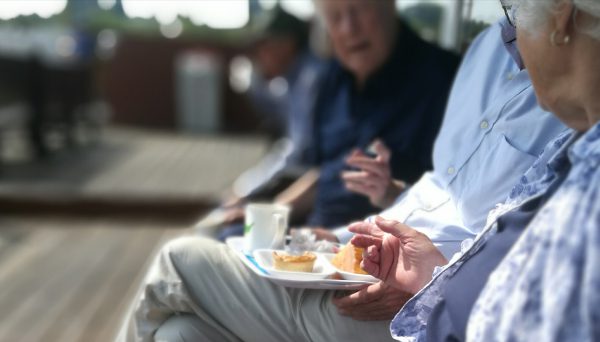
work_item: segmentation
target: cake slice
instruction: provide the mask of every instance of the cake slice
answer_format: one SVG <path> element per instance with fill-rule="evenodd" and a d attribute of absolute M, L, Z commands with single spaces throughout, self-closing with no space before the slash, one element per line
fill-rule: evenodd
<path fill-rule="evenodd" d="M 363 248 L 356 247 L 350 243 L 341 248 L 339 252 L 335 255 L 331 262 L 335 267 L 343 271 L 348 272 L 360 274 L 369 274 L 359 266 L 362 260 Z"/>

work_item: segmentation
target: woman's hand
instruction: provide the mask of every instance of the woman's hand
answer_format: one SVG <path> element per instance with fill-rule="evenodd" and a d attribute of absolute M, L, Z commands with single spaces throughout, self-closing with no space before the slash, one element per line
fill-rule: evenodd
<path fill-rule="evenodd" d="M 430 281 L 435 267 L 444 265 L 448 262 L 427 236 L 397 221 L 386 220 L 377 216 L 375 223 L 363 222 L 354 223 L 347 229 L 356 234 L 351 240 L 354 245 L 365 249 L 361 265 L 365 271 L 383 281 L 390 286 L 402 291 L 415 294 Z"/>
<path fill-rule="evenodd" d="M 367 196 L 373 205 L 382 208 L 390 206 L 400 193 L 404 190 L 405 186 L 404 182 L 392 179 L 391 174 L 391 169 L 389 164 L 391 153 L 389 149 L 379 140 L 374 142 L 374 147 L 377 154 L 375 158 L 370 157 L 358 150 L 353 151 L 345 162 L 350 166 L 361 170 L 359 171 L 344 171 L 341 176 L 345 183 L 345 187 L 351 191 Z"/>

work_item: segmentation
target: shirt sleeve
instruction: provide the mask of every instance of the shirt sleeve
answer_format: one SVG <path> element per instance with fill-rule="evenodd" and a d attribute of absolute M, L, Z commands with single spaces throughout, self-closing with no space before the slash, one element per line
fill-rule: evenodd
<path fill-rule="evenodd" d="M 336 228 L 333 232 L 336 236 L 341 244 L 346 244 L 349 242 L 353 235 L 354 234 L 348 231 L 346 226 L 342 226 L 344 227 Z"/>

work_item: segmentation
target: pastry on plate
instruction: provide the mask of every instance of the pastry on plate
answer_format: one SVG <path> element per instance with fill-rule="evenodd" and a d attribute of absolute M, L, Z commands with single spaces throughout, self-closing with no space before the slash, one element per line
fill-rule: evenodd
<path fill-rule="evenodd" d="M 277 270 L 289 271 L 296 272 L 312 272 L 317 256 L 313 253 L 309 252 L 305 252 L 301 255 L 290 255 L 286 253 L 273 251 L 272 253 L 273 259 L 273 267 Z"/>

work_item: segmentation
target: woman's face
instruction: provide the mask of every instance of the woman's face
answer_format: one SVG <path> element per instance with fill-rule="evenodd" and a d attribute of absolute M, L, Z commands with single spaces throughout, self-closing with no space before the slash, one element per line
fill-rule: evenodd
<path fill-rule="evenodd" d="M 577 72 L 578 54 L 572 35 L 569 42 L 564 41 L 565 35 L 571 35 L 573 31 L 571 19 L 572 7 L 561 6 L 550 18 L 544 26 L 533 32 L 517 27 L 517 43 L 526 68 L 530 76 L 540 106 L 555 115 L 568 126 L 580 131 L 586 131 L 590 126 L 590 122 L 577 103 L 578 95 L 582 90 L 580 73 Z M 552 33 L 556 31 L 555 44 L 551 41 Z"/>
<path fill-rule="evenodd" d="M 560 66 L 562 61 L 556 48 L 552 46 L 548 38 L 550 35 L 547 28 L 534 33 L 531 33 L 523 29 L 517 28 L 517 42 L 521 56 L 532 81 L 540 106 L 546 110 L 556 113 L 556 111 L 560 105 L 560 91 L 558 81 L 564 72 L 564 66 Z"/>
<path fill-rule="evenodd" d="M 394 2 L 387 0 L 331 0 L 321 2 L 322 10 L 330 37 L 337 57 L 343 65 L 359 79 L 365 80 L 385 62 L 391 52 L 393 45 L 393 33 L 392 26 L 395 20 Z"/>

